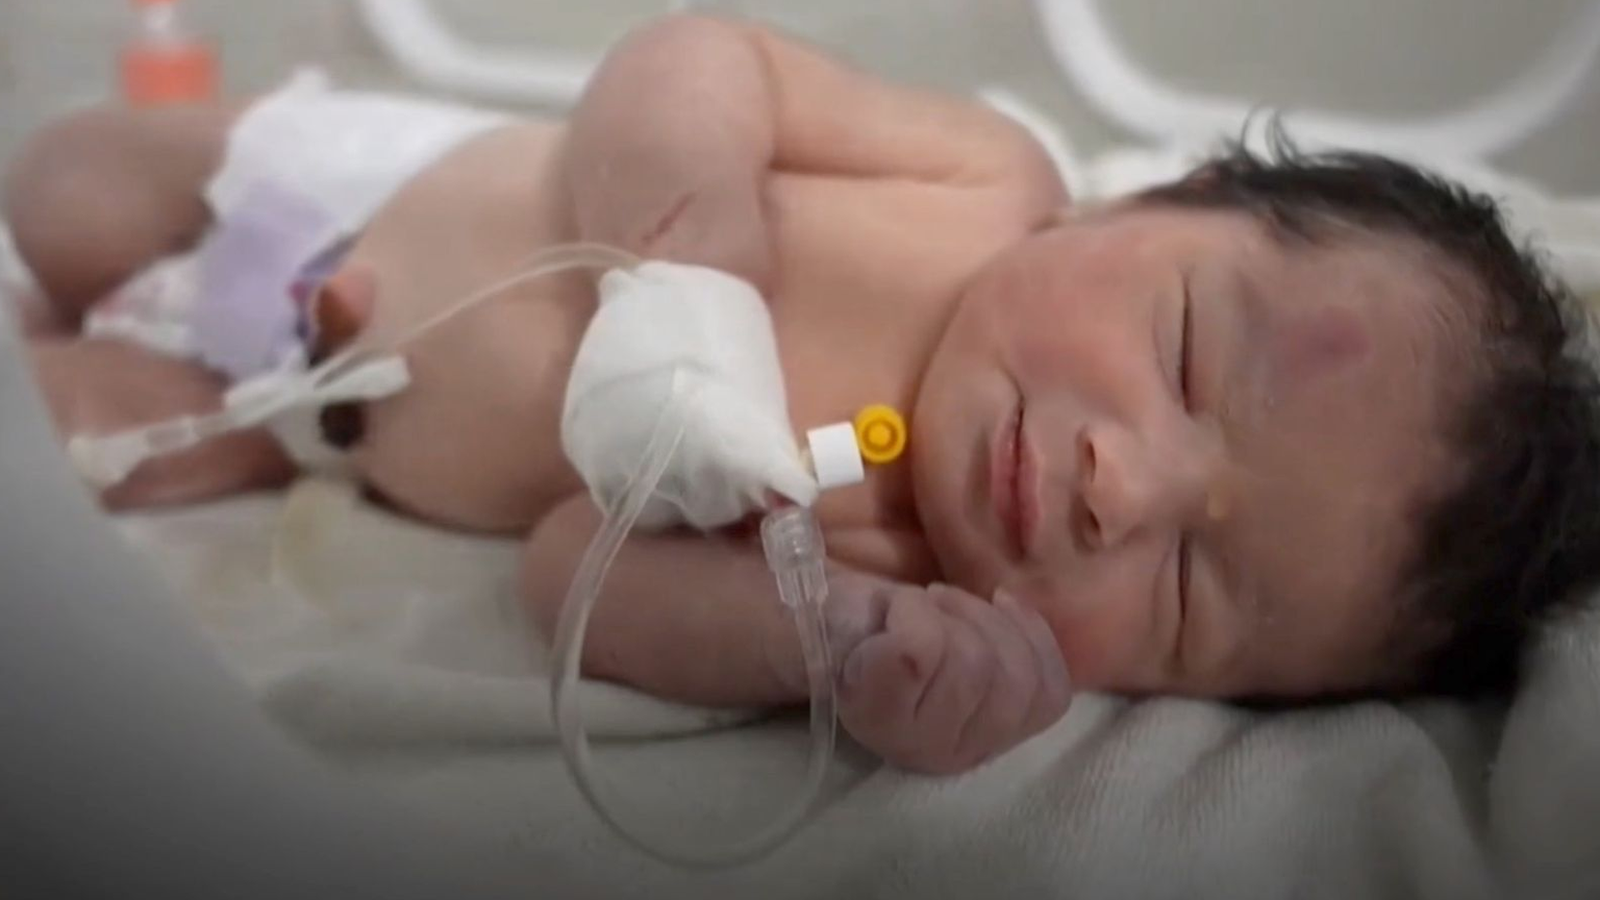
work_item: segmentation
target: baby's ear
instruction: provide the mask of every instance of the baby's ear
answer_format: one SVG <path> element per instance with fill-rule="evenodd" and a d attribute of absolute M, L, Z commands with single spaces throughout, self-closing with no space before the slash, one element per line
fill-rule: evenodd
<path fill-rule="evenodd" d="M 370 266 L 354 262 L 344 264 L 327 279 L 313 300 L 312 313 L 315 330 L 317 356 L 337 351 L 356 336 L 369 322 L 375 300 L 376 284 L 374 274 Z"/>

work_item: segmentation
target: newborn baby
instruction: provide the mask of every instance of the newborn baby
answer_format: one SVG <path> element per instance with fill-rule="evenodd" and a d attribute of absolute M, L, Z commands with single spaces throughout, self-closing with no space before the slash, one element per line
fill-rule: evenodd
<path fill-rule="evenodd" d="M 34 327 L 35 367 L 62 433 L 103 432 L 217 406 L 224 381 L 196 363 L 73 332 L 86 312 L 157 260 L 190 249 L 213 224 L 205 187 L 251 129 L 294 120 L 297 101 L 351 114 L 303 117 L 297 151 L 333 190 L 396 172 L 314 299 L 320 352 L 389 339 L 457 297 L 509 273 L 536 248 L 576 240 L 606 243 L 646 257 L 717 267 L 753 283 L 769 303 L 797 434 L 884 401 L 908 412 L 908 457 L 817 504 L 834 567 L 830 612 L 841 658 L 842 722 L 854 737 L 896 765 L 929 772 L 960 772 L 1016 745 L 1057 720 L 1074 688 L 1226 698 L 1303 698 L 1411 690 L 1473 691 L 1505 685 L 1529 628 L 1593 575 L 1597 556 L 1594 376 L 1569 350 L 1573 305 L 1507 237 L 1491 203 L 1395 162 L 1369 156 L 1229 153 L 1178 182 L 1095 209 L 1072 206 L 1048 158 L 1023 129 L 979 105 L 880 82 L 745 22 L 676 16 L 640 29 L 611 52 L 567 122 L 472 118 L 408 168 L 391 163 L 408 131 L 361 129 L 367 97 L 271 98 L 230 108 L 84 112 L 45 130 L 12 165 L 5 207 L 19 248 L 50 299 L 53 320 Z M 528 282 L 407 350 L 412 386 L 389 399 L 325 409 L 322 429 L 375 497 L 403 512 L 449 527 L 527 534 L 524 593 L 547 630 L 599 516 L 558 442 L 565 377 L 595 302 L 591 275 Z M 806 699 L 799 644 L 754 540 L 736 532 L 719 541 L 688 534 L 635 536 L 617 560 L 591 625 L 586 673 L 694 704 L 782 705 Z M 113 508 L 191 501 L 284 483 L 294 467 L 268 434 L 256 431 L 145 464 L 103 498 Z M 452 114 L 418 105 L 419 122 Z"/>

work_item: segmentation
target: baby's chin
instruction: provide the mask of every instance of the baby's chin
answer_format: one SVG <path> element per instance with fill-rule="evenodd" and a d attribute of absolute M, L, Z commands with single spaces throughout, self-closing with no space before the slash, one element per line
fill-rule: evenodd
<path fill-rule="evenodd" d="M 913 508 L 923 540 L 932 558 L 939 581 L 961 586 L 969 567 L 964 564 L 965 555 L 955 550 L 958 543 L 949 526 L 951 516 L 941 497 L 935 496 L 941 490 L 939 486 L 928 484 L 933 477 L 926 471 L 927 465 L 917 465 L 921 460 L 917 454 L 910 454 L 912 461 Z"/>
<path fill-rule="evenodd" d="M 1004 572 L 1003 550 L 986 536 L 987 522 L 973 520 L 986 514 L 976 480 L 985 477 L 987 468 L 983 432 L 959 416 L 940 417 L 940 404 L 923 402 L 921 397 L 910 424 L 912 431 L 909 458 L 914 509 L 925 541 L 943 581 L 987 598 L 1001 582 Z"/>
<path fill-rule="evenodd" d="M 980 537 L 981 532 L 974 532 L 971 525 L 960 518 L 961 513 L 946 510 L 937 503 L 928 501 L 926 492 L 919 489 L 917 493 L 916 509 L 925 539 L 938 569 L 941 581 L 988 600 L 997 588 L 1006 583 L 1005 570 L 999 557 L 985 547 Z"/>

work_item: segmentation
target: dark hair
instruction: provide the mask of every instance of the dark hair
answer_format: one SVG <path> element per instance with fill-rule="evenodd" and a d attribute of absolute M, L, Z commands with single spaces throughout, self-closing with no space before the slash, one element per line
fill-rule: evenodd
<path fill-rule="evenodd" d="M 1301 153 L 1274 122 L 1266 154 L 1252 153 L 1240 141 L 1177 182 L 1145 191 L 1140 201 L 1249 212 L 1288 240 L 1324 241 L 1333 222 L 1379 237 L 1410 239 L 1446 265 L 1446 284 L 1471 286 L 1460 299 L 1473 342 L 1445 412 L 1446 435 L 1461 457 L 1459 478 L 1419 502 L 1415 543 L 1398 585 L 1403 611 L 1390 654 L 1403 690 L 1470 696 L 1507 691 L 1516 683 L 1525 646 L 1541 625 L 1584 600 L 1584 590 L 1600 579 L 1600 382 L 1590 355 L 1587 312 L 1570 291 L 1548 274 L 1538 254 L 1512 240 L 1495 200 L 1395 159 L 1359 152 Z"/>

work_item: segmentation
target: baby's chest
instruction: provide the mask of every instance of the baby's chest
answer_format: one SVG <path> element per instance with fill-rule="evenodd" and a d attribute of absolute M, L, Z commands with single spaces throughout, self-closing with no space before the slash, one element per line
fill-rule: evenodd
<path fill-rule="evenodd" d="M 888 404 L 909 419 L 914 415 L 921 378 L 967 283 L 985 263 L 1027 231 L 1027 222 L 1006 220 L 1007 212 L 982 192 L 891 181 L 846 180 L 812 176 L 776 176 L 768 192 L 779 272 L 770 303 L 786 385 L 791 423 L 797 435 L 822 425 L 849 420 L 867 404 Z M 879 574 L 910 581 L 931 580 L 939 576 L 922 534 L 908 464 L 904 461 L 869 468 L 866 483 L 825 493 L 816 507 L 833 558 Z"/>
<path fill-rule="evenodd" d="M 996 190 L 924 184 L 906 180 L 846 178 L 799 174 L 775 174 L 769 181 L 767 200 L 777 267 L 770 303 L 795 426 L 803 429 L 848 417 L 867 403 L 888 403 L 909 410 L 922 374 L 965 287 L 981 267 L 1028 232 L 1030 226 Z"/>

